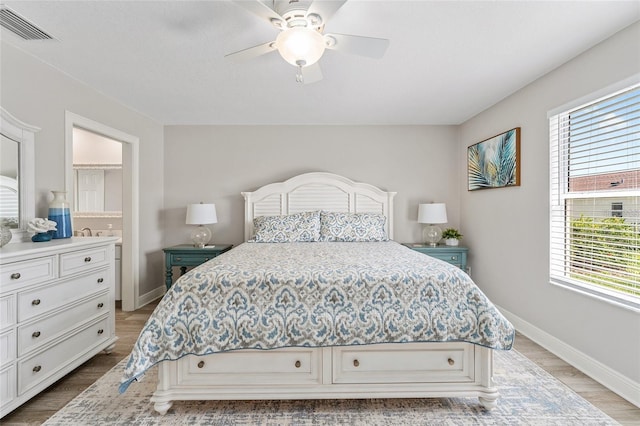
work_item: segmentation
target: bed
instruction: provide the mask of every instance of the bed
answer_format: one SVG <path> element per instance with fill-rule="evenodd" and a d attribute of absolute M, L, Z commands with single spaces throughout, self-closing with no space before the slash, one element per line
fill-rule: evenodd
<path fill-rule="evenodd" d="M 492 382 L 493 360 L 491 351 L 511 349 L 515 330 L 464 272 L 449 264 L 413 251 L 393 241 L 393 193 L 330 173 L 307 173 L 245 193 L 245 242 L 187 273 L 172 286 L 143 328 L 128 361 L 120 389 L 121 393 L 156 363 L 159 369 L 157 388 L 150 400 L 162 415 L 178 400 L 338 399 L 355 398 L 477 397 L 484 408 L 494 408 L 499 394 Z"/>

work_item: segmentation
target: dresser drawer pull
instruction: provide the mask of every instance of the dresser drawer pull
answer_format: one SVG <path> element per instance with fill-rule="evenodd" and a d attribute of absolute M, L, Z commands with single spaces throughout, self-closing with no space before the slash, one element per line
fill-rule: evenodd
<path fill-rule="evenodd" d="M 21 275 L 20 273 L 14 273 L 12 274 L 11 274 L 10 278 L 15 280 L 20 279 Z"/>
<path fill-rule="evenodd" d="M 40 372 L 42 368 L 40 365 L 36 365 L 37 366 L 33 367 L 33 370 L 32 371 L 36 373 Z"/>
<path fill-rule="evenodd" d="M 205 364 L 205 362 L 203 361 L 199 361 L 199 363 L 197 365 L 198 368 L 203 368 Z"/>
<path fill-rule="evenodd" d="M 451 256 L 450 260 L 457 260 L 457 256 Z"/>
<path fill-rule="evenodd" d="M 97 332 L 98 335 L 100 335 L 104 333 L 104 330 L 103 329 L 99 329 Z"/>
<path fill-rule="evenodd" d="M 87 262 L 91 262 L 92 258 L 89 256 L 84 258 L 84 262 L 89 263 Z"/>
<path fill-rule="evenodd" d="M 182 258 L 180 257 L 176 257 L 176 261 L 182 261 Z"/>
<path fill-rule="evenodd" d="M 452 358 L 448 358 L 448 364 L 452 366 L 456 363 L 455 362 Z"/>
<path fill-rule="evenodd" d="M 354 367 L 359 367 L 360 363 L 359 363 L 358 359 L 355 359 L 353 362 Z"/>
<path fill-rule="evenodd" d="M 105 305 L 101 302 L 96 306 L 99 308 L 103 308 L 104 306 Z"/>
<path fill-rule="evenodd" d="M 295 363 L 295 367 L 298 368 L 302 367 L 301 366 L 301 363 L 298 359 Z"/>
<path fill-rule="evenodd" d="M 32 300 L 31 304 L 34 306 L 36 306 L 40 304 L 41 303 L 40 299 L 36 299 Z"/>
<path fill-rule="evenodd" d="M 102 278 L 98 278 L 97 281 L 99 283 L 103 283 L 104 281 L 104 279 Z"/>
<path fill-rule="evenodd" d="M 35 338 L 36 338 L 40 337 L 41 333 L 40 331 L 36 331 L 32 333 L 32 337 Z"/>

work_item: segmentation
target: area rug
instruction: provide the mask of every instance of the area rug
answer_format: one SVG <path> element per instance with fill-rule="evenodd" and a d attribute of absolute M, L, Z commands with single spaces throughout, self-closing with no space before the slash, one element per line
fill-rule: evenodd
<path fill-rule="evenodd" d="M 162 416 L 155 412 L 149 398 L 154 390 L 157 368 L 151 369 L 141 383 L 133 383 L 124 394 L 118 394 L 118 387 L 125 361 L 121 362 L 47 421 L 45 425 L 230 425 L 367 425 L 562 425 L 614 425 L 616 422 L 518 352 L 514 350 L 508 352 L 496 351 L 494 358 L 494 381 L 501 394 L 497 408 L 487 412 L 479 404 L 476 398 L 333 400 L 260 401 L 176 401 L 168 413 Z"/>

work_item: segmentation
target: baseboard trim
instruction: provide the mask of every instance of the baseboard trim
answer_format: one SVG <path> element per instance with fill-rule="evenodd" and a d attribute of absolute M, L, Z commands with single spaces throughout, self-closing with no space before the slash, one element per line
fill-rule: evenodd
<path fill-rule="evenodd" d="M 627 400 L 636 406 L 640 408 L 640 383 L 634 381 L 551 335 L 498 305 L 498 308 L 509 321 L 514 325 L 517 330 L 530 339 L 592 378 L 623 398 Z"/>
<path fill-rule="evenodd" d="M 140 296 L 137 300 L 135 309 L 138 309 L 162 297 L 165 293 L 166 287 L 162 285 L 145 294 Z"/>

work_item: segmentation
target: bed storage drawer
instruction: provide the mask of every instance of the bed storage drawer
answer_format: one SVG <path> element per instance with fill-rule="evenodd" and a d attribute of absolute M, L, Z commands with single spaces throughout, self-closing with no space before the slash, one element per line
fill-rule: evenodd
<path fill-rule="evenodd" d="M 474 380 L 474 347 L 470 345 L 451 343 L 430 344 L 427 351 L 422 343 L 410 344 L 386 344 L 362 346 L 350 346 L 333 348 L 333 383 L 394 383 L 443 382 L 469 382 Z"/>
<path fill-rule="evenodd" d="M 275 350 L 244 350 L 201 356 L 189 356 L 189 362 L 183 372 L 183 382 L 241 386 L 246 385 L 291 383 L 320 383 L 321 379 L 322 363 L 321 349 L 307 348 L 287 348 Z"/>

